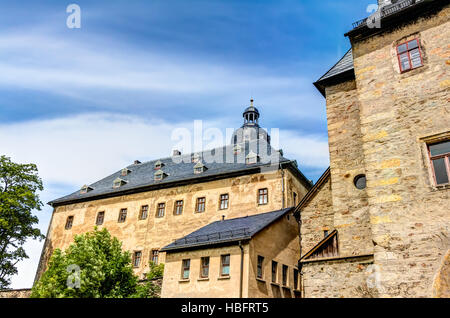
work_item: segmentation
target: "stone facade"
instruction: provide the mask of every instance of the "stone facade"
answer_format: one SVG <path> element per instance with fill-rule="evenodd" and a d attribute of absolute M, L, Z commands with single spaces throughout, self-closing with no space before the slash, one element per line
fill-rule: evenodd
<path fill-rule="evenodd" d="M 347 297 L 351 296 L 408 297 L 427 297 L 448 295 L 448 253 L 450 245 L 449 185 L 435 186 L 427 148 L 428 143 L 450 139 L 449 73 L 450 61 L 450 8 L 448 4 L 438 11 L 362 38 L 351 37 L 354 69 L 354 79 L 346 78 L 325 88 L 326 95 L 330 158 L 330 178 L 300 210 L 301 224 L 302 256 L 323 238 L 323 229 L 337 229 L 339 234 L 339 258 L 314 262 L 303 262 L 303 285 L 305 297 Z M 404 73 L 400 72 L 396 48 L 398 44 L 417 38 L 420 42 L 424 66 Z M 358 174 L 364 174 L 367 179 L 366 189 L 358 190 L 352 181 Z"/>
<path fill-rule="evenodd" d="M 4 290 L 0 291 L 0 298 L 29 298 L 31 294 L 31 289 L 15 289 L 13 290 Z"/>

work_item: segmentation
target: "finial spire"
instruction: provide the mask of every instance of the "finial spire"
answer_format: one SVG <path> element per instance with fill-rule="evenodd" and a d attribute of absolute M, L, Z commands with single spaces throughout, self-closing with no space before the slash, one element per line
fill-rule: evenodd
<path fill-rule="evenodd" d="M 253 108 L 253 103 L 254 99 L 252 97 L 250 100 L 251 105 L 250 103 L 251 108 L 252 106 Z"/>

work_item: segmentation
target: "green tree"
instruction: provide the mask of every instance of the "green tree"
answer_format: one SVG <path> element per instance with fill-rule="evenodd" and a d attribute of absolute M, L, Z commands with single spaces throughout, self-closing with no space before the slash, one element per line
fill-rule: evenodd
<path fill-rule="evenodd" d="M 130 253 L 122 250 L 122 243 L 105 229 L 100 231 L 96 229 L 92 232 L 75 236 L 74 243 L 64 253 L 59 249 L 55 250 L 49 262 L 48 268 L 39 281 L 33 286 L 31 297 L 38 298 L 123 298 L 133 296 L 136 292 L 138 278 L 133 272 Z"/>
<path fill-rule="evenodd" d="M 42 204 L 37 193 L 43 190 L 42 182 L 37 173 L 37 167 L 33 164 L 18 164 L 11 161 L 10 158 L 2 155 L 0 158 L 0 289 L 4 289 L 8 287 L 10 283 L 10 277 L 17 274 L 16 264 L 20 261 L 28 257 L 22 246 L 28 238 L 40 239 L 44 238 L 39 229 L 32 226 L 38 223 L 38 218 L 32 214 L 32 209 L 41 210 Z"/>
<path fill-rule="evenodd" d="M 130 297 L 133 298 L 160 298 L 161 287 L 158 283 L 158 280 L 161 280 L 163 277 L 164 268 L 164 264 L 160 264 L 158 265 L 150 261 L 149 267 L 150 265 L 150 269 L 146 276 L 146 281 L 142 283 L 138 284 L 135 294 Z"/>

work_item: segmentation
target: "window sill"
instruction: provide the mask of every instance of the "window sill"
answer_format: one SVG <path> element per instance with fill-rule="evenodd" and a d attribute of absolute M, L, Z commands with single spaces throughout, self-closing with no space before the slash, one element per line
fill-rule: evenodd
<path fill-rule="evenodd" d="M 444 184 L 440 185 L 434 185 L 432 188 L 433 193 L 435 191 L 441 191 L 445 190 L 450 189 L 450 184 Z"/>
<path fill-rule="evenodd" d="M 261 206 L 268 205 L 268 203 L 258 203 L 258 206 Z"/>
<path fill-rule="evenodd" d="M 285 287 L 284 285 L 280 287 L 282 287 L 282 288 L 287 290 L 291 290 L 291 288 L 290 287 L 286 285 Z"/>
<path fill-rule="evenodd" d="M 229 274 L 228 276 L 222 276 L 218 277 L 218 280 L 229 280 L 230 278 Z"/>
<path fill-rule="evenodd" d="M 281 287 L 279 283 L 273 282 L 269 283 L 274 286 Z"/>
<path fill-rule="evenodd" d="M 266 281 L 264 279 L 260 278 L 256 278 L 257 281 L 262 283 L 266 283 Z"/>
<path fill-rule="evenodd" d="M 207 277 L 203 278 L 198 278 L 197 281 L 209 281 L 209 278 Z"/>
<path fill-rule="evenodd" d="M 181 279 L 180 278 L 179 283 L 185 283 L 190 282 L 190 279 Z"/>

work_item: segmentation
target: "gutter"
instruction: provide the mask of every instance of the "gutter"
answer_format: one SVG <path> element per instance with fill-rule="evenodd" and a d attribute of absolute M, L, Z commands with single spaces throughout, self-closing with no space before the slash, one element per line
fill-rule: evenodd
<path fill-rule="evenodd" d="M 239 247 L 241 251 L 241 255 L 240 270 L 240 279 L 239 294 L 239 298 L 244 298 L 242 297 L 243 289 L 243 275 L 244 257 L 244 250 L 241 241 L 239 241 Z"/>

